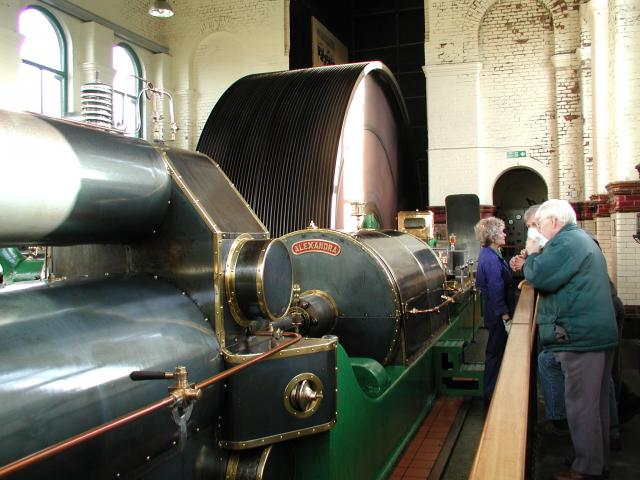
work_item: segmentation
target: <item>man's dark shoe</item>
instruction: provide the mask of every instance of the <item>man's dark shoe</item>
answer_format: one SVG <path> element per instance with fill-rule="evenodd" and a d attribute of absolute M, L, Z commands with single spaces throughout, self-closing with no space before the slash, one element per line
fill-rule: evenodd
<path fill-rule="evenodd" d="M 604 478 L 600 475 L 590 475 L 581 473 L 576 471 L 572 469 L 566 469 L 559 472 L 554 475 L 554 480 L 594 480 Z"/>
<path fill-rule="evenodd" d="M 569 430 L 565 420 L 565 422 L 559 421 L 548 421 L 541 423 L 538 427 L 538 431 L 543 435 L 565 436 L 569 435 Z"/>
<path fill-rule="evenodd" d="M 640 397 L 631 391 L 626 384 L 622 381 L 620 396 L 618 400 L 618 411 L 620 424 L 624 424 L 633 418 L 635 415 L 640 414 Z"/>
<path fill-rule="evenodd" d="M 615 437 L 617 438 L 610 438 L 610 449 L 611 451 L 615 451 L 617 452 L 622 451 L 622 442 L 620 437 Z"/>
<path fill-rule="evenodd" d="M 607 469 L 605 468 L 602 472 L 602 477 L 595 476 L 587 477 L 588 478 L 608 478 L 611 476 L 611 472 Z M 564 457 L 564 462 L 565 466 L 570 467 L 573 465 L 573 457 Z"/>

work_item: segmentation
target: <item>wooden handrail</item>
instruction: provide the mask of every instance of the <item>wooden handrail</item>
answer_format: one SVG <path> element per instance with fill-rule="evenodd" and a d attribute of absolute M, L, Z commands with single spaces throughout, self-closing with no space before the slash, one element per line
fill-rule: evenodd
<path fill-rule="evenodd" d="M 532 350 L 535 337 L 535 318 L 536 296 L 533 286 L 527 282 L 521 282 L 521 292 L 514 316 L 499 374 L 469 478 L 476 480 L 498 480 L 503 479 L 516 480 L 525 478 L 530 390 Z"/>

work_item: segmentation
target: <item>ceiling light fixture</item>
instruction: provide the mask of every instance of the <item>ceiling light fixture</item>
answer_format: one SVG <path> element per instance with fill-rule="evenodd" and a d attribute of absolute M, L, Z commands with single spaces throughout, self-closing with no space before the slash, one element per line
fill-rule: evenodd
<path fill-rule="evenodd" d="M 149 8 L 148 13 L 152 16 L 162 18 L 168 18 L 173 16 L 174 12 L 168 0 L 154 0 Z"/>

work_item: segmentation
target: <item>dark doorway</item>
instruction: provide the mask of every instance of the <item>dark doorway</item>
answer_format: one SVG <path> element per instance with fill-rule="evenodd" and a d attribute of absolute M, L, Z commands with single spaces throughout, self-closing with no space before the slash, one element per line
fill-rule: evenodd
<path fill-rule="evenodd" d="M 536 172 L 526 168 L 514 168 L 501 175 L 496 182 L 493 191 L 493 203 L 496 207 L 496 216 L 504 220 L 507 230 L 507 241 L 505 258 L 517 253 L 523 248 L 526 241 L 526 227 L 523 216 L 528 207 L 536 204 L 540 204 L 548 199 L 548 190 L 545 180 Z"/>

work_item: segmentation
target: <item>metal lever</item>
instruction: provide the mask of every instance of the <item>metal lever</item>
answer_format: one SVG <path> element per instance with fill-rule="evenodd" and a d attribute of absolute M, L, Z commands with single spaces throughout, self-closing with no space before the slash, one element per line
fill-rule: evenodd
<path fill-rule="evenodd" d="M 176 379 L 176 383 L 168 388 L 169 394 L 175 398 L 176 404 L 180 404 L 185 408 L 187 403 L 200 399 L 202 395 L 201 389 L 194 388 L 195 384 L 189 384 L 187 368 L 183 366 L 177 366 L 174 372 L 153 371 L 147 370 L 134 371 L 130 373 L 130 379 L 134 381 L 147 380 L 153 380 Z"/>
<path fill-rule="evenodd" d="M 174 372 L 153 371 L 145 370 L 135 371 L 131 372 L 129 376 L 131 380 L 136 381 L 146 380 L 167 379 L 172 379 L 174 376 Z"/>

